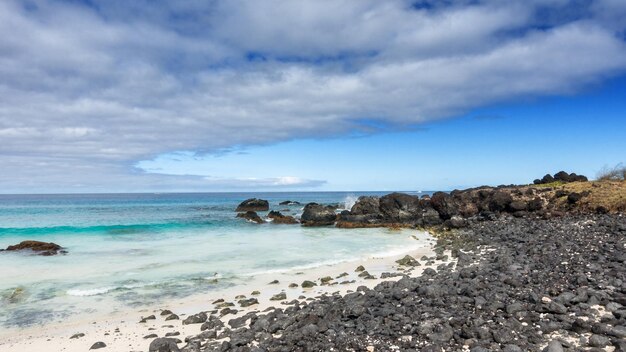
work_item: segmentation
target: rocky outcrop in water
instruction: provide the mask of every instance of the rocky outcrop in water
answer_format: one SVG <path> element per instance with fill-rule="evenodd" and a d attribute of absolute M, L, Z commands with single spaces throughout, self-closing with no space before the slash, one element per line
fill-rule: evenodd
<path fill-rule="evenodd" d="M 301 216 L 301 222 L 303 226 L 327 226 L 332 225 L 336 222 L 337 217 L 334 206 L 326 206 L 315 203 L 308 203 L 304 208 L 303 213 Z"/>
<path fill-rule="evenodd" d="M 266 200 L 254 198 L 251 198 L 246 200 L 239 204 L 237 208 L 236 209 L 237 212 L 258 211 L 268 211 L 269 209 L 269 202 Z"/>
<path fill-rule="evenodd" d="M 261 224 L 265 222 L 255 211 L 246 211 L 245 213 L 241 213 L 237 214 L 237 218 L 242 218 L 254 223 Z"/>
<path fill-rule="evenodd" d="M 278 211 L 270 211 L 268 215 L 268 218 L 272 219 L 272 223 L 275 224 L 296 224 L 299 222 L 292 216 L 284 215 Z"/>
<path fill-rule="evenodd" d="M 614 213 L 626 210 L 626 188 L 624 182 L 610 183 L 577 182 L 554 187 L 541 187 L 541 185 L 508 186 L 490 187 L 486 186 L 464 190 L 455 190 L 449 193 L 436 191 L 431 197 L 396 193 L 389 194 L 382 197 L 360 197 L 351 210 L 341 212 L 336 225 L 344 228 L 385 226 L 418 227 L 428 227 L 436 225 L 442 225 L 449 228 L 460 228 L 466 226 L 470 220 L 492 220 L 508 214 L 518 217 L 531 217 L 548 218 L 569 213 L 606 213 L 610 207 Z M 557 179 L 583 179 L 574 174 L 556 173 Z"/>
<path fill-rule="evenodd" d="M 48 256 L 60 254 L 65 254 L 68 252 L 59 245 L 54 243 L 43 242 L 37 241 L 28 240 L 30 241 L 23 241 L 16 245 L 7 246 L 6 251 L 31 251 L 38 255 L 44 256 Z"/>

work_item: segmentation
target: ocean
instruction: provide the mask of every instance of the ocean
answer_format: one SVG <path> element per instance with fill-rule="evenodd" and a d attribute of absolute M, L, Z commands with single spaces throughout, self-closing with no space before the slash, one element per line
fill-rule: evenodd
<path fill-rule="evenodd" d="M 417 242 L 406 232 L 383 229 L 339 229 L 331 227 L 305 228 L 298 225 L 255 224 L 236 218 L 235 208 L 243 200 L 253 197 L 268 199 L 271 210 L 279 210 L 285 214 L 299 216 L 305 203 L 339 204 L 339 211 L 351 207 L 360 195 L 383 195 L 376 192 L 305 192 L 299 193 L 196 193 L 174 194 L 84 194 L 62 195 L 0 195 L 0 248 L 26 240 L 54 242 L 66 248 L 68 254 L 48 257 L 12 252 L 0 252 L 0 325 L 7 327 L 21 327 L 64 319 L 71 315 L 155 304 L 166 300 L 240 285 L 260 274 L 298 270 L 357 260 L 364 257 L 392 255 L 423 244 Z M 296 201 L 302 205 L 278 205 L 285 200 Z"/>

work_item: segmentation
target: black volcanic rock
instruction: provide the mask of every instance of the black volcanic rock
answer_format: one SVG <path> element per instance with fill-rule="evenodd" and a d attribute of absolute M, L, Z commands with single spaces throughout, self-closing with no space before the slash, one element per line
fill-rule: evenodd
<path fill-rule="evenodd" d="M 265 222 L 263 219 L 261 219 L 257 213 L 253 211 L 246 211 L 245 213 L 241 213 L 237 214 L 237 218 L 242 218 L 254 223 L 261 224 Z"/>
<path fill-rule="evenodd" d="M 237 212 L 258 211 L 265 211 L 269 210 L 269 202 L 266 200 L 254 198 L 251 198 L 246 200 L 239 204 L 237 208 L 236 209 Z"/>
<path fill-rule="evenodd" d="M 304 208 L 303 214 L 301 216 L 301 221 L 302 225 L 307 226 L 324 226 L 333 225 L 337 219 L 337 215 L 335 212 L 334 207 L 330 206 L 326 206 L 315 203 L 308 203 Z"/>
<path fill-rule="evenodd" d="M 63 254 L 67 253 L 59 244 L 45 242 L 29 240 L 27 241 L 23 241 L 16 245 L 11 245 L 6 248 L 6 251 L 23 251 L 28 250 L 33 252 L 38 255 L 45 256 L 49 256 L 59 254 Z"/>

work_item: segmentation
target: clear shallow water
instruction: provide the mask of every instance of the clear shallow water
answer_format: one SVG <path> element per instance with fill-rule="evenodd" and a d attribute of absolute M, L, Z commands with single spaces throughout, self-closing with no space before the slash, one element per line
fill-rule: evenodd
<path fill-rule="evenodd" d="M 251 224 L 235 217 L 234 208 L 243 200 L 254 196 L 270 200 L 270 208 L 298 216 L 304 205 L 280 206 L 279 201 L 290 200 L 302 202 L 339 203 L 340 207 L 350 207 L 356 197 L 366 193 L 270 193 L 240 194 L 223 194 L 41 195 L 0 195 L 0 248 L 29 239 L 58 243 L 68 250 L 68 255 L 45 257 L 6 252 L 0 253 L 0 324 L 7 326 L 26 326 L 73 314 L 94 311 L 98 305 L 108 305 L 112 300 L 121 306 L 138 306 L 156 303 L 164 299 L 180 297 L 241 284 L 258 274 L 313 267 L 408 249 L 416 244 L 409 234 L 377 229 L 350 230 L 331 228 L 303 228 L 298 225 Z"/>

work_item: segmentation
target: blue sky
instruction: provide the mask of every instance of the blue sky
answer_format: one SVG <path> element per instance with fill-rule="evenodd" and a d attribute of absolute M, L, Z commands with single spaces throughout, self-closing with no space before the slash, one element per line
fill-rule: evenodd
<path fill-rule="evenodd" d="M 0 193 L 189 191 L 384 190 L 442 190 L 486 184 L 522 183 L 562 169 L 592 176 L 602 167 L 625 162 L 626 2 L 621 0 L 573 1 L 561 0 L 452 0 L 447 2 L 399 0 L 309 0 L 153 1 L 91 0 L 5 0 L 0 7 Z"/>

